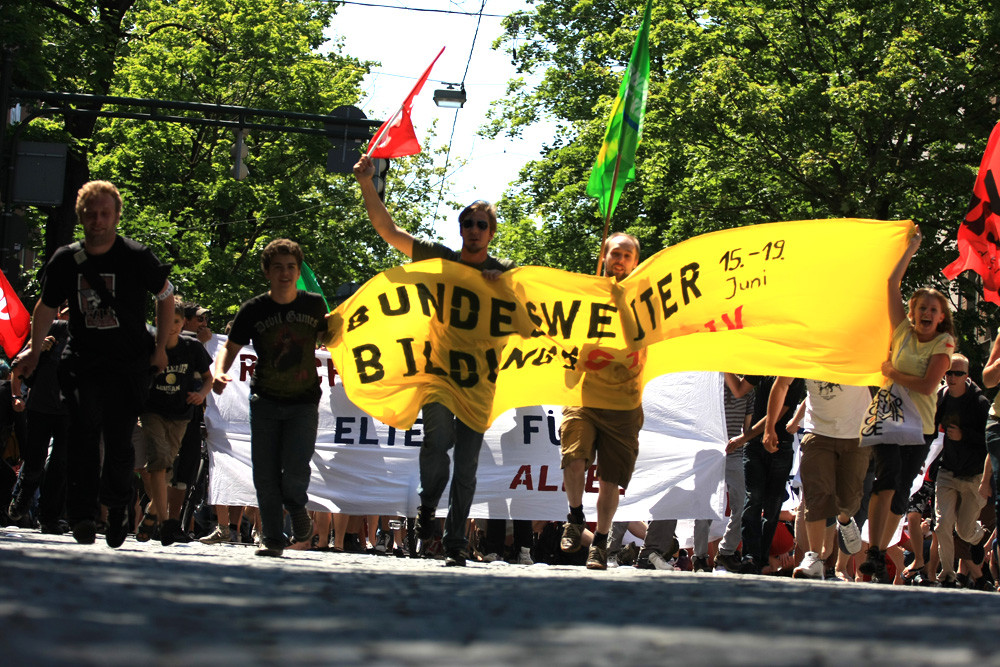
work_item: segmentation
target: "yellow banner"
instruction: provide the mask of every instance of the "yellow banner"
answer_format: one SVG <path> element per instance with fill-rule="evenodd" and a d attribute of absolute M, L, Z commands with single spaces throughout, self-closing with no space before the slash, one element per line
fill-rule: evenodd
<path fill-rule="evenodd" d="M 755 225 L 700 236 L 655 254 L 622 281 L 530 266 L 507 271 L 498 281 L 486 281 L 479 272 L 453 261 L 430 260 L 394 268 L 377 275 L 334 311 L 331 355 L 351 401 L 374 417 L 397 428 L 411 427 L 424 403 L 440 401 L 471 427 L 485 431 L 499 414 L 516 407 L 546 404 L 626 409 L 639 406 L 646 381 L 669 372 L 698 370 L 794 376 L 854 385 L 880 385 L 890 337 L 886 283 L 914 228 L 911 221 L 835 219 Z"/>

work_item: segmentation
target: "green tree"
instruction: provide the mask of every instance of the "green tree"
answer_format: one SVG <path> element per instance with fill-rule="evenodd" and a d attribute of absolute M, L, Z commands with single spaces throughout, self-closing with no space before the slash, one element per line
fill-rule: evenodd
<path fill-rule="evenodd" d="M 298 240 L 329 296 L 344 282 L 360 282 L 399 260 L 371 230 L 352 177 L 325 173 L 327 141 L 324 137 L 273 131 L 253 131 L 247 138 L 249 176 L 240 182 L 231 177 L 233 132 L 223 127 L 122 119 L 97 119 L 87 135 L 74 140 L 86 172 L 66 185 L 70 203 L 80 183 L 93 177 L 111 180 L 121 188 L 125 202 L 121 232 L 147 244 L 174 267 L 172 277 L 183 297 L 200 300 L 222 317 L 265 286 L 258 264 L 259 252 L 269 239 L 282 236 Z M 41 72 L 31 87 L 312 113 L 325 113 L 339 106 L 358 103 L 360 82 L 372 63 L 360 62 L 326 43 L 323 31 L 336 17 L 334 4 L 317 0 L 137 0 L 119 20 L 105 87 L 95 90 L 95 81 L 79 75 L 72 85 L 61 83 L 76 76 L 68 49 L 51 49 L 46 57 L 24 63 L 23 69 Z M 401 226 L 426 233 L 434 183 L 443 177 L 426 154 L 398 161 L 391 171 L 387 196 Z M 81 19 L 94 16 L 100 3 L 45 3 L 34 11 L 51 24 L 64 26 L 67 39 L 82 42 Z M 75 222 L 58 242 L 70 239 Z M 75 13 L 72 21 L 64 11 L 71 4 Z"/>
<path fill-rule="evenodd" d="M 645 255 L 698 234 L 736 226 L 782 220 L 846 217 L 909 218 L 920 224 L 926 240 L 907 277 L 907 284 L 942 284 L 940 268 L 954 257 L 954 232 L 966 210 L 975 173 L 990 130 L 999 117 L 995 96 L 1000 84 L 1000 6 L 980 0 L 896 0 L 887 4 L 858 0 L 821 0 L 806 3 L 783 0 L 715 0 L 655 3 L 650 41 L 652 76 L 636 183 L 627 188 L 613 228 L 630 230 L 643 240 Z M 561 131 L 539 160 L 527 165 L 504 205 L 533 219 L 553 264 L 591 272 L 601 229 L 595 205 L 582 191 L 642 10 L 641 1 L 603 3 L 550 0 L 507 18 L 505 42 L 516 50 L 522 71 L 542 76 L 540 84 L 526 91 L 521 80 L 512 82 L 508 104 L 493 113 L 490 133 L 513 132 L 541 117 L 556 118 Z M 982 337 L 982 310 L 959 312 L 959 324 L 970 348 Z M 976 281 L 965 276 L 954 284 L 956 301 L 974 299 Z M 501 242 L 515 248 L 525 245 L 516 237 L 526 226 L 516 223 Z"/>
<path fill-rule="evenodd" d="M 127 31 L 126 17 L 136 0 L 35 0 L 31 2 L 0 2 L 0 42 L 14 56 L 13 86 L 21 89 L 104 95 L 108 93 L 118 51 Z M 58 122 L 37 122 L 28 127 L 22 138 L 67 142 L 70 147 L 66 170 L 64 203 L 50 211 L 45 218 L 44 257 L 71 239 L 76 222 L 74 208 L 75 193 L 90 177 L 88 158 L 88 143 L 94 132 L 96 119 L 83 113 L 61 117 Z M 96 105 L 84 104 L 81 108 L 94 109 Z M 28 113 L 34 104 L 26 99 Z M 38 215 L 28 216 L 37 221 Z"/>

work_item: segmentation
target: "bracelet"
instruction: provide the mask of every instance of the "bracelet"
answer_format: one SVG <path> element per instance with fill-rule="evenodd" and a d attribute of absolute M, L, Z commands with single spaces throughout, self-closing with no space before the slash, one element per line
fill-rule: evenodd
<path fill-rule="evenodd" d="M 168 279 L 166 282 L 166 286 L 162 292 L 156 295 L 156 299 L 159 301 L 162 301 L 170 297 L 174 292 L 174 286 Z"/>

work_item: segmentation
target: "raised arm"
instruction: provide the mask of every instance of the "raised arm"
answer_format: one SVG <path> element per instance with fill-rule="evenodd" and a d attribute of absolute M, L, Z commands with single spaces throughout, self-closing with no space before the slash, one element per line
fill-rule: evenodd
<path fill-rule="evenodd" d="M 378 195 L 373 182 L 374 168 L 373 161 L 366 156 L 362 156 L 352 169 L 360 186 L 364 204 L 371 223 L 380 236 L 390 245 L 408 257 L 412 258 L 414 238 L 410 233 L 396 225 L 383 202 Z"/>
<path fill-rule="evenodd" d="M 893 331 L 906 317 L 906 310 L 903 304 L 903 297 L 901 291 L 901 281 L 912 258 L 919 247 L 922 237 L 919 227 L 915 226 L 913 235 L 910 239 L 906 250 L 890 275 L 888 282 L 888 297 L 890 321 Z"/>

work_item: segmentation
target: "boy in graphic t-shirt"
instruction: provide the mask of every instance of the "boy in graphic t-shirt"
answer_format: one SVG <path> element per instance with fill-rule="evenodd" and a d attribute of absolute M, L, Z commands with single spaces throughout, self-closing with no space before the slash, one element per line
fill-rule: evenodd
<path fill-rule="evenodd" d="M 170 322 L 166 345 L 167 365 L 154 379 L 140 419 L 146 454 L 145 470 L 148 474 L 147 489 L 151 502 L 136 533 L 137 541 L 148 540 L 160 517 L 164 519 L 160 532 L 161 543 L 166 547 L 177 541 L 187 541 L 179 521 L 175 519 L 167 519 L 167 473 L 171 471 L 195 405 L 202 405 L 212 386 L 211 359 L 203 346 L 195 340 L 180 336 L 184 318 L 183 302 L 175 297 L 174 315 Z"/>
<path fill-rule="evenodd" d="M 297 543 L 309 540 L 312 534 L 312 523 L 306 508 L 311 459 L 314 452 L 318 425 L 318 404 L 321 396 L 320 379 L 316 370 L 315 352 L 317 345 L 329 341 L 326 307 L 321 296 L 296 289 L 304 256 L 298 243 L 285 239 L 277 239 L 268 244 L 262 255 L 262 269 L 270 284 L 270 290 L 244 303 L 236 315 L 226 345 L 216 359 L 215 392 L 221 394 L 232 379 L 227 373 L 242 347 L 252 342 L 258 358 L 251 377 L 250 400 L 251 452 L 254 482 L 262 524 L 262 541 L 257 556 L 280 557 L 286 544 L 283 528 L 283 509 L 287 509 L 291 517 L 293 538 Z"/>

